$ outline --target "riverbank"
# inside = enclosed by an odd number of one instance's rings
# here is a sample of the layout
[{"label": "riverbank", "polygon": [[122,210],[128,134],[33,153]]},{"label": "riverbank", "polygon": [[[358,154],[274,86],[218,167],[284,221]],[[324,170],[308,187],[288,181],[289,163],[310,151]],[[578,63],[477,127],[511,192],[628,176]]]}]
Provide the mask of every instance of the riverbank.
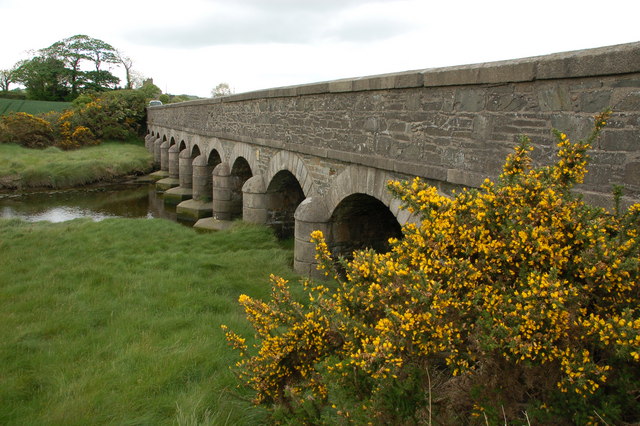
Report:
[{"label": "riverbank", "polygon": [[290,268],[292,251],[282,248],[268,228],[238,223],[231,230],[204,234],[165,220],[132,219],[82,220],[53,224],[44,222],[34,223],[0,219],[0,250],[4,259],[0,278],[0,424],[263,424],[266,420],[264,411],[252,406],[246,391],[236,389],[236,380],[228,368],[237,361],[237,354],[227,346],[220,323],[249,336],[251,330],[237,301],[241,293],[267,300],[270,289],[268,277],[270,272],[296,280]]},{"label": "riverbank", "polygon": [[64,151],[53,147],[42,150],[29,149],[13,144],[0,144],[0,190],[28,190],[42,188],[58,189],[84,185],[99,182],[109,182],[117,180],[129,175],[137,175],[150,172],[153,167],[153,158],[142,144],[115,142],[105,142],[100,145],[69,151]]}]

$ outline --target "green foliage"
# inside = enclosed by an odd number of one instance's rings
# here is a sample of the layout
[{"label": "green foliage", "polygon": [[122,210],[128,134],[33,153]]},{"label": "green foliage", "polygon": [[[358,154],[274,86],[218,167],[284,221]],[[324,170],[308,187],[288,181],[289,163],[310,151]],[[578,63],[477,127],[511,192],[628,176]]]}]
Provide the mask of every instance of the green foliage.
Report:
[{"label": "green foliage", "polygon": [[72,93],[68,85],[70,74],[63,61],[54,57],[44,56],[37,56],[29,60],[22,62],[16,71],[16,80],[24,84],[26,88],[27,97],[33,100],[56,101],[67,101]]},{"label": "green foliage", "polygon": [[[390,182],[389,187],[409,211],[419,215],[422,223],[403,227],[403,240],[390,239],[390,252],[358,251],[345,266],[345,278],[334,272],[335,286],[304,281],[307,303],[292,299],[287,281],[273,277],[271,301],[266,302],[244,295],[238,298],[254,328],[258,344],[252,347],[240,335],[227,330],[227,339],[241,354],[236,373],[255,393],[254,400],[294,423],[349,423],[406,424],[515,423],[580,424],[597,423],[620,424],[640,422],[640,308],[640,208],[638,204],[617,215],[586,205],[570,190],[585,177],[590,144],[605,126],[609,111],[595,118],[593,133],[584,141],[572,142],[558,131],[558,159],[554,165],[532,169],[529,142],[526,137],[507,159],[498,184],[488,180],[477,190],[463,190],[449,199],[417,179],[411,182]],[[329,275],[335,263],[320,232],[311,233],[320,264]]]},{"label": "green foliage", "polygon": [[152,79],[148,79],[143,82],[141,87],[136,90],[143,94],[146,100],[155,99],[159,97],[162,92],[160,88],[154,84]]},{"label": "green foliage", "polygon": [[[81,93],[89,91],[103,91],[116,88],[120,80],[110,72],[100,68],[104,63],[116,64],[121,62],[114,48],[106,42],[84,35],[76,35],[57,42],[46,48],[39,50],[35,56],[28,60],[19,62],[13,69],[3,71],[1,75],[3,82],[1,86],[6,91],[10,82],[20,82],[25,85],[28,98],[36,100],[63,101],[73,100]],[[94,70],[83,70],[82,66],[87,63],[93,64]]]},{"label": "green foliage", "polygon": [[7,91],[0,91],[0,99],[26,100],[27,98],[26,94],[23,90],[19,89],[13,89],[15,90]]},{"label": "green foliage", "polygon": [[84,94],[74,105],[72,121],[74,126],[83,126],[91,130],[97,139],[120,140],[126,140],[134,138],[144,133],[146,114],[146,98],[144,93],[138,90],[119,90],[97,94]]},{"label": "green foliage", "polygon": [[0,117],[0,143],[12,143],[19,144],[27,148],[44,148],[53,145],[55,141],[54,130],[49,123],[41,118],[21,112],[5,115]]},{"label": "green foliage", "polygon": [[49,424],[66,425],[132,424],[171,425],[180,424],[253,425],[266,423],[263,410],[251,407],[245,392],[234,392],[236,381],[227,368],[233,361],[218,325],[223,321],[240,330],[248,327],[234,301],[242,291],[257,297],[265,297],[268,290],[262,283],[268,269],[287,275],[291,252],[282,250],[268,228],[242,225],[213,234],[198,234],[194,230],[166,220],[111,219],[96,223],[84,220],[61,223],[32,223],[2,219],[0,223],[0,251],[2,255],[2,274],[0,278],[0,424],[31,425]]}]

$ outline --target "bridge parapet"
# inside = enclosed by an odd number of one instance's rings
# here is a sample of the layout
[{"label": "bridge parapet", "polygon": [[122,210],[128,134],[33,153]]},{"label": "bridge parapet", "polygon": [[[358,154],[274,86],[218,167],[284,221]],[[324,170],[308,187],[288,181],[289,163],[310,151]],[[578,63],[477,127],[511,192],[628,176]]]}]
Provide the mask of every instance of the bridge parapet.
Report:
[{"label": "bridge parapet", "polygon": [[[370,202],[356,194],[377,198],[400,221],[410,220],[384,192],[384,179],[421,176],[445,192],[460,186],[477,187],[487,178],[497,178],[505,158],[513,149],[519,136],[524,133],[533,139],[535,165],[550,164],[557,150],[551,128],[558,128],[577,140],[589,134],[593,115],[609,107],[615,111],[610,123],[590,152],[591,164],[585,182],[577,188],[588,202],[609,208],[613,206],[612,185],[624,186],[623,208],[640,200],[640,42],[622,45],[500,62],[421,70],[271,89],[150,108],[148,112],[148,127],[153,136],[145,141],[150,145],[173,138],[184,142],[180,149],[190,152],[195,148],[207,157],[214,149],[229,167],[240,157],[246,164],[240,183],[253,176],[245,185],[243,208],[252,221],[269,220],[270,204],[282,196],[268,195],[271,179],[282,179],[281,185],[296,179],[305,198],[336,208],[348,197],[347,211],[357,201]],[[306,218],[302,211],[296,214],[296,222],[313,224],[339,235],[350,222],[342,217],[331,226]],[[314,263],[301,252],[295,258],[299,264]],[[168,153],[170,175],[175,154],[173,144]],[[296,233],[302,251],[304,239]]]},{"label": "bridge parapet", "polygon": [[[628,203],[640,198],[640,42],[624,45],[485,64],[430,69],[272,89],[158,107],[149,110],[149,127],[160,133],[178,130],[201,136],[221,138],[338,162],[352,163],[456,185],[477,186],[487,177],[495,178],[499,173],[504,158],[511,150],[518,135],[527,134],[533,138],[536,163],[548,163],[555,150],[550,128],[558,128],[575,137],[587,135],[592,115],[610,106],[616,111],[610,126],[592,152],[591,171],[581,189],[593,203],[610,206],[612,184],[624,184]],[[329,182],[332,176],[315,175],[314,180]]]}]

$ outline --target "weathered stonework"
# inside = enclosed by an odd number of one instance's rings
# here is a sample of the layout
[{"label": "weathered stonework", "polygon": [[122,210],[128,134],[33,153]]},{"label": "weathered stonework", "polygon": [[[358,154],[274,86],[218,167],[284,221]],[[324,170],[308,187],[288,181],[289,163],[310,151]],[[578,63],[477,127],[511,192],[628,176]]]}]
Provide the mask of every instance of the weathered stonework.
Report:
[{"label": "weathered stonework", "polygon": [[[246,161],[253,177],[245,185],[242,214],[250,221],[268,221],[266,201],[259,191],[266,191],[279,171],[288,171],[298,181],[306,199],[313,198],[312,206],[327,205],[323,222],[306,219],[310,206],[296,213],[296,222],[324,226],[340,202],[353,194],[361,193],[378,199],[391,208],[400,222],[412,219],[392,205],[384,188],[386,179],[422,176],[444,192],[459,186],[477,187],[486,177],[496,179],[507,154],[511,152],[520,134],[530,135],[534,146],[534,161],[538,164],[550,164],[557,150],[550,128],[558,128],[575,139],[586,137],[591,127],[592,116],[608,106],[615,110],[610,122],[590,153],[592,160],[586,180],[578,189],[590,203],[612,207],[611,185],[622,185],[624,189],[623,207],[640,201],[640,42],[623,45],[502,62],[423,70],[272,89],[151,108],[148,112],[149,137],[144,140],[149,149],[160,149],[160,141],[169,141],[167,168],[171,177],[180,179],[181,186],[187,187],[192,174],[186,162],[195,146],[207,158],[213,151],[230,170],[239,159]],[[296,230],[296,261],[304,271],[314,262],[302,248],[308,239],[306,225]],[[225,208],[221,193],[212,197],[219,200],[219,211]]]}]

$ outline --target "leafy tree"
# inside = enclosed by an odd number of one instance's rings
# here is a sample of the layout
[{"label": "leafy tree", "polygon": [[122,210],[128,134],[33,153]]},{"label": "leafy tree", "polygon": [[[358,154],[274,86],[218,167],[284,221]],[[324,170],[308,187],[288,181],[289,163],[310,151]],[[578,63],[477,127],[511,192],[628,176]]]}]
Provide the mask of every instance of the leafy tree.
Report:
[{"label": "leafy tree", "polygon": [[47,56],[36,56],[30,60],[22,61],[17,64],[17,68],[14,75],[14,81],[20,82],[25,85],[28,98],[38,100],[60,101],[66,99],[70,93],[68,87],[69,71],[65,66],[64,62],[53,57]]},{"label": "leafy tree", "polygon": [[233,92],[231,89],[229,84],[225,82],[221,83],[219,83],[211,92],[211,96],[215,98],[215,97],[226,96],[232,94]]},{"label": "leafy tree", "polygon": [[119,83],[120,79],[116,77],[108,71],[101,70],[97,71],[88,71],[83,74],[82,86],[84,89],[84,91],[97,91],[95,92],[105,91],[114,88]]},{"label": "leafy tree", "polygon": [[137,90],[144,94],[147,99],[156,99],[162,92],[160,88],[153,83],[153,79],[150,78],[145,80],[140,88]]},{"label": "leafy tree", "polygon": [[0,91],[9,91],[9,85],[16,81],[17,64],[12,67],[13,68],[0,70]]},{"label": "leafy tree", "polygon": [[[50,46],[39,51],[41,56],[62,61],[68,70],[68,80],[71,98],[75,98],[79,92],[86,90],[105,90],[118,83],[119,79],[109,72],[101,69],[103,63],[118,63],[116,51],[111,45],[101,40],[84,35],[76,35],[64,39],[55,43]],[[86,72],[82,70],[82,66],[86,61],[93,64],[96,72]]]}]

